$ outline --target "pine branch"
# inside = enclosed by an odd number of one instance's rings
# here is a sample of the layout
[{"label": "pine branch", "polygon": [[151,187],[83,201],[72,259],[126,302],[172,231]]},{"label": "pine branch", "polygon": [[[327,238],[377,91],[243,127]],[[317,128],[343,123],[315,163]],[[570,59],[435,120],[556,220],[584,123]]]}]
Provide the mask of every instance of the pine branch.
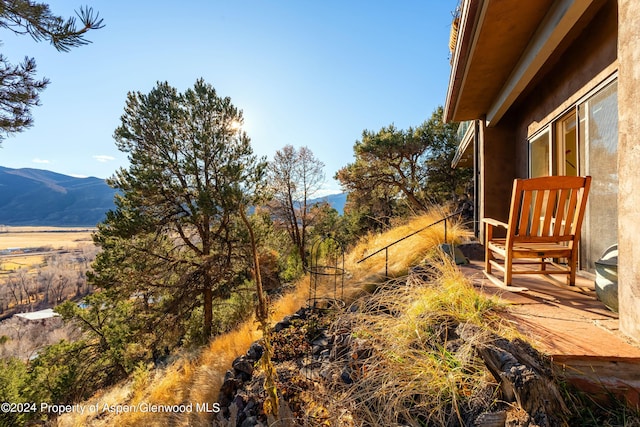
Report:
[{"label": "pine branch", "polygon": [[84,37],[86,31],[104,28],[103,19],[99,18],[99,14],[89,7],[82,7],[76,14],[80,21],[81,26],[77,28],[76,17],[70,17],[65,21],[62,17],[52,14],[47,4],[33,2],[29,0],[2,0],[0,4],[0,26],[8,29],[17,34],[23,35],[28,34],[36,41],[48,41],[59,51],[68,51],[73,47],[92,43]]}]

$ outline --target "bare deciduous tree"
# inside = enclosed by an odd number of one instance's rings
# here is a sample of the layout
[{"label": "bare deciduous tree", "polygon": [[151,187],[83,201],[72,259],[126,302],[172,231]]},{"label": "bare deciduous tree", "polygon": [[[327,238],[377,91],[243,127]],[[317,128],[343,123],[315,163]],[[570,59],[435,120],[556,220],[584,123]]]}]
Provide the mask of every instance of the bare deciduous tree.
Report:
[{"label": "bare deciduous tree", "polygon": [[270,177],[269,181],[273,198],[271,206],[273,214],[277,222],[283,226],[287,231],[293,244],[297,249],[302,263],[306,266],[306,249],[308,228],[312,220],[312,216],[309,203],[322,187],[325,177],[323,170],[324,163],[317,159],[309,148],[301,147],[298,151],[292,145],[286,145],[282,150],[278,150],[269,166]]},{"label": "bare deciduous tree", "polygon": [[55,280],[53,281],[53,285],[51,289],[51,293],[53,298],[53,304],[59,304],[66,300],[66,296],[70,291],[69,286],[71,282],[68,271],[61,269],[57,269],[55,272]]}]

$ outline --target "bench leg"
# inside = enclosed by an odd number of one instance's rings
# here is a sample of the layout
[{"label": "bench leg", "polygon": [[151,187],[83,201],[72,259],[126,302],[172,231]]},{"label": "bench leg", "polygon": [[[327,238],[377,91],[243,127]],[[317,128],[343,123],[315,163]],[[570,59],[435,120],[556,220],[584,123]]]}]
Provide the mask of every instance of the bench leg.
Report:
[{"label": "bench leg", "polygon": [[513,261],[512,257],[510,253],[507,253],[507,256],[505,257],[504,264],[505,271],[504,272],[504,285],[506,286],[510,286],[512,282],[512,278],[513,274],[512,273]]},{"label": "bench leg", "polygon": [[577,266],[577,262],[576,260],[575,262],[573,258],[569,258],[571,259],[568,259],[570,271],[568,275],[567,276],[567,285],[571,286],[575,286],[576,272]]}]

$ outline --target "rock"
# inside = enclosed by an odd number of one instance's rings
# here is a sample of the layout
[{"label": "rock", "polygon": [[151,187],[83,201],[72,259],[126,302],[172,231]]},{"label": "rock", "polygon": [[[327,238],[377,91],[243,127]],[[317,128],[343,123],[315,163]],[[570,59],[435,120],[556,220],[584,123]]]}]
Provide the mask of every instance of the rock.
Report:
[{"label": "rock", "polygon": [[[564,420],[569,416],[570,412],[564,401],[562,394],[556,385],[551,375],[550,362],[521,340],[515,340],[511,341],[483,331],[479,326],[469,324],[461,324],[458,328],[459,337],[466,341],[472,343],[488,369],[501,386],[502,394],[504,400],[517,403],[514,407],[521,409],[523,413],[528,414],[536,425],[545,427],[565,424]],[[530,424],[520,424],[520,418],[516,423],[510,422],[508,417],[506,425],[512,427]],[[477,339],[484,336],[483,340]]]},{"label": "rock", "polygon": [[239,379],[236,378],[234,371],[229,370],[225,375],[222,386],[220,391],[221,395],[229,396],[233,396],[233,395],[242,383]]},{"label": "rock", "polygon": [[246,355],[248,359],[254,362],[255,362],[259,361],[262,356],[264,352],[264,347],[260,344],[258,342],[254,342],[250,347]]},{"label": "rock", "polygon": [[278,333],[285,329],[290,327],[291,325],[290,320],[286,318],[281,321],[277,323],[276,324],[274,327],[274,332]]},{"label": "rock", "polygon": [[352,337],[351,333],[350,332],[339,334],[334,337],[334,344],[331,350],[331,359],[336,360],[340,360],[347,356],[350,352]]},{"label": "rock", "polygon": [[319,371],[319,376],[325,379],[326,380],[332,381],[336,378],[335,371],[335,366],[334,366],[330,363],[323,363],[320,370]]},{"label": "rock", "polygon": [[247,402],[245,407],[244,410],[245,413],[250,413],[255,410],[257,406],[255,401],[251,400],[248,402]]},{"label": "rock", "polygon": [[254,427],[259,425],[263,425],[260,423],[259,424],[258,418],[255,416],[251,416],[249,417],[248,417],[242,422],[241,427]]},{"label": "rock", "polygon": [[312,342],[312,346],[325,347],[327,347],[329,344],[329,338],[323,333],[320,337],[316,339]]},{"label": "rock", "polygon": [[245,408],[245,403],[241,395],[236,395],[232,402],[232,404],[235,404],[238,409],[238,411],[242,412]]},{"label": "rock", "polygon": [[507,415],[506,411],[499,411],[488,413],[486,412],[479,415],[474,422],[474,426],[479,427],[504,427],[507,419]]},{"label": "rock", "polygon": [[254,367],[254,362],[245,356],[240,356],[233,361],[232,366],[236,373],[236,377],[238,377],[243,381],[248,381],[251,377],[253,373]]},{"label": "rock", "polygon": [[485,250],[483,245],[478,242],[471,242],[467,243],[464,243],[456,246],[462,253],[465,257],[471,260],[484,261],[485,255]]},{"label": "rock", "polygon": [[295,318],[303,320],[306,320],[308,315],[309,309],[306,307],[302,307],[294,314]]},{"label": "rock", "polygon": [[353,379],[351,377],[351,369],[348,367],[344,367],[342,371],[340,376],[343,382],[347,384],[351,384],[353,383]]}]

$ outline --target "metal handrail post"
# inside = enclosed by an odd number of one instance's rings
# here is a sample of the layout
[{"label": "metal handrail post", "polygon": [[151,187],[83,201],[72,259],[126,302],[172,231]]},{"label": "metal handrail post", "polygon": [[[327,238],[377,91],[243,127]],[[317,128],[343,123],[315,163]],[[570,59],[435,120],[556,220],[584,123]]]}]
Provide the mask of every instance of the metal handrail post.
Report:
[{"label": "metal handrail post", "polygon": [[385,277],[389,278],[388,277],[388,247],[386,247],[385,250]]},{"label": "metal handrail post", "polygon": [[447,243],[448,242],[447,235],[447,218],[445,218],[444,221],[444,238],[445,242],[443,243]]}]

